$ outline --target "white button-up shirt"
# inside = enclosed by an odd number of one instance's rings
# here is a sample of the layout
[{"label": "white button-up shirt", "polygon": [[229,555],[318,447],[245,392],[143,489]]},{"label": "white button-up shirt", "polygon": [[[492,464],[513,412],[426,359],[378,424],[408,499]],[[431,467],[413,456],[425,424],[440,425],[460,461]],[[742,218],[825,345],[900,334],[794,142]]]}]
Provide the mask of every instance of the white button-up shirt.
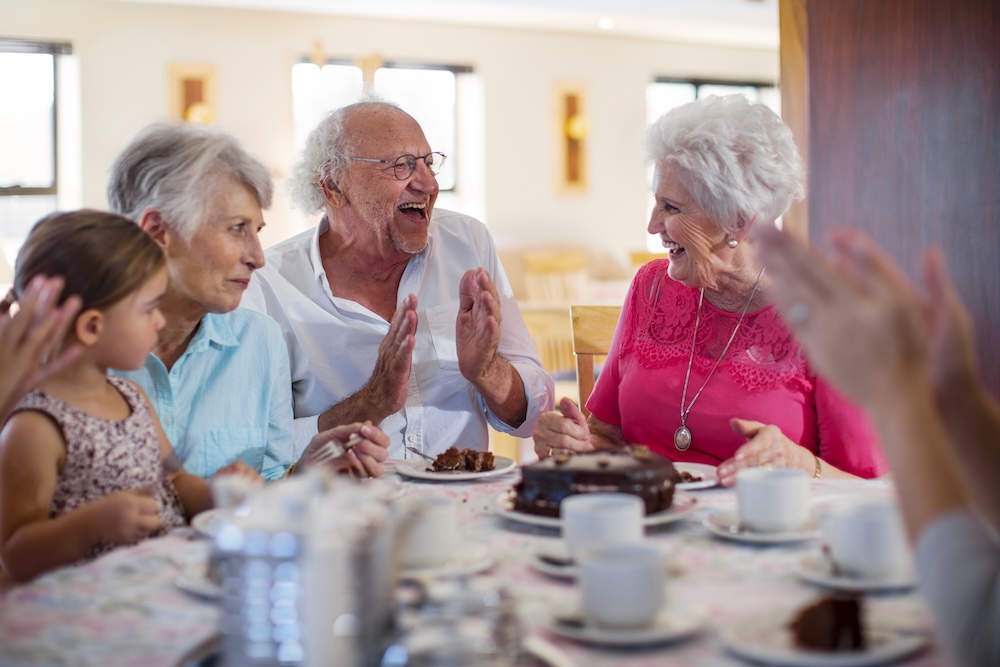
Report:
[{"label": "white button-up shirt", "polygon": [[[399,459],[414,456],[404,449],[404,443],[433,456],[452,446],[485,450],[488,440],[487,423],[498,431],[527,438],[540,414],[554,406],[554,381],[542,367],[499,260],[491,236],[483,224],[468,216],[436,209],[431,222],[427,248],[411,257],[400,281],[396,304],[412,292],[418,299],[418,320],[407,399],[403,409],[378,424],[391,438],[389,457]],[[368,381],[374,369],[379,345],[390,327],[385,319],[356,302],[333,296],[319,254],[319,237],[330,228],[325,218],[319,225],[267,250],[267,265],[256,272],[241,304],[268,314],[281,325],[290,355],[297,452],[301,453],[317,431],[317,416],[356,392]],[[517,429],[497,419],[475,388],[460,374],[456,344],[456,322],[459,304],[459,282],[465,271],[481,266],[489,273],[499,293],[502,319],[498,352],[514,366],[523,381],[527,406],[526,419]]]}]

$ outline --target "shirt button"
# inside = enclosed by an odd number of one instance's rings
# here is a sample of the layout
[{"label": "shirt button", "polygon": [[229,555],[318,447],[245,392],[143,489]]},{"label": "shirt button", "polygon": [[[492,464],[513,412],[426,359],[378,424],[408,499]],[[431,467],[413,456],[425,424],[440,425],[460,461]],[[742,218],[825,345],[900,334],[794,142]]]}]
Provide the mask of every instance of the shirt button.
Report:
[{"label": "shirt button", "polygon": [[172,418],[168,416],[167,416],[162,419],[163,423],[168,425],[172,423]]},{"label": "shirt button", "polygon": [[405,438],[405,442],[410,445],[416,445],[418,441],[418,440],[417,436],[413,435],[407,435]]}]

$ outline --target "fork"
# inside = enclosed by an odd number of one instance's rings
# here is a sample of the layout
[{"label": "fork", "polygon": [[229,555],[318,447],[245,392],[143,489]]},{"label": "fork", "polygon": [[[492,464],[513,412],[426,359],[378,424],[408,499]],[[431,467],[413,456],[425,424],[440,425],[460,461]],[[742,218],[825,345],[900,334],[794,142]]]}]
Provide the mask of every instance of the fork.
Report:
[{"label": "fork", "polygon": [[342,456],[366,439],[359,433],[355,433],[351,437],[344,445],[336,440],[330,440],[311,457],[309,461],[309,465],[318,465]]},{"label": "fork", "polygon": [[408,445],[404,445],[405,449],[423,458],[428,461],[433,463],[437,459],[419,450],[414,447]]}]

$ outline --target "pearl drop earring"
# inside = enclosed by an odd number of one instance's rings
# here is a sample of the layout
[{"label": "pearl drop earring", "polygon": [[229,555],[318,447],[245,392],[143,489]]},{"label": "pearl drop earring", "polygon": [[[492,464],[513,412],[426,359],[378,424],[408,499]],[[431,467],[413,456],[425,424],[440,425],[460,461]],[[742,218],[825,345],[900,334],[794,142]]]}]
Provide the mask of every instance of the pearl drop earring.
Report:
[{"label": "pearl drop earring", "polygon": [[727,240],[727,244],[729,248],[736,248],[738,244],[738,241],[734,238],[730,238]]}]

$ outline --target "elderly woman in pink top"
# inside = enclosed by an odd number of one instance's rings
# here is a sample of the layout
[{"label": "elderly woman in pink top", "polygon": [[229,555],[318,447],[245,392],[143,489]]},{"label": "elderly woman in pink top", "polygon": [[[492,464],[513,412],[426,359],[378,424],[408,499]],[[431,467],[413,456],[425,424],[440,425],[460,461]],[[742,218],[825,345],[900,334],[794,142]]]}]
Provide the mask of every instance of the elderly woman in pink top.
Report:
[{"label": "elderly woman in pink top", "polygon": [[587,405],[592,414],[588,421],[571,400],[563,398],[559,411],[543,414],[534,431],[535,449],[542,458],[560,450],[576,452],[628,444],[642,444],[674,460],[718,465],[721,483],[731,486],[739,469],[760,464],[798,468],[815,477],[874,477],[887,471],[873,432],[859,409],[817,377],[769,298],[769,278],[754,249],[754,226],[769,226],[805,193],[803,168],[789,129],[769,108],[735,95],[723,97],[711,96],[671,110],[648,128],[643,144],[648,158],[654,165],[655,204],[647,230],[661,238],[669,256],[646,265],[637,273],[627,296],[608,357]]}]

